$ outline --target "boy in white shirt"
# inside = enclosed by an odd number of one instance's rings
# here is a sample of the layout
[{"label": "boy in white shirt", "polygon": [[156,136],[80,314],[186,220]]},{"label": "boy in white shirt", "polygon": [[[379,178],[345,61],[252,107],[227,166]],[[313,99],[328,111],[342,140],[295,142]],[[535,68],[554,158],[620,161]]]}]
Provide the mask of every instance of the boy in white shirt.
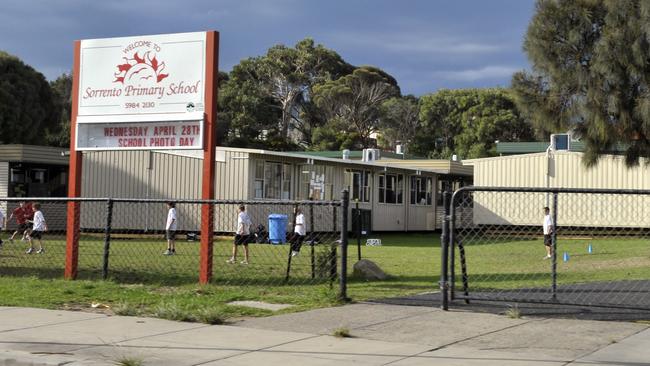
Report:
[{"label": "boy in white shirt", "polygon": [[41,207],[40,203],[34,203],[32,207],[33,207],[34,213],[33,220],[29,220],[33,225],[27,237],[30,246],[25,253],[30,254],[33,252],[33,239],[37,239],[39,244],[39,248],[36,254],[43,254],[45,251],[42,244],[42,238],[43,232],[48,230],[43,213],[40,209]]},{"label": "boy in white shirt", "polygon": [[552,252],[552,234],[554,229],[552,219],[550,216],[550,210],[548,207],[544,207],[544,218],[543,225],[544,243],[547,255],[543,259],[550,259]]},{"label": "boy in white shirt", "polygon": [[166,228],[167,250],[162,254],[167,255],[175,255],[175,238],[177,227],[177,215],[175,207],[175,202],[167,202],[168,212],[166,224]]},{"label": "boy in white shirt", "polygon": [[237,223],[237,227],[234,240],[232,252],[232,257],[225,262],[232,264],[236,262],[237,252],[237,245],[243,245],[244,249],[244,260],[240,262],[243,264],[249,264],[249,252],[248,245],[250,241],[250,228],[252,224],[252,221],[245,209],[245,206],[241,205],[239,208],[239,211]]},{"label": "boy in white shirt", "polygon": [[304,216],[300,208],[296,208],[295,212],[296,216],[295,215],[294,234],[292,239],[291,248],[291,255],[295,257],[299,254],[302,244],[306,235],[306,231],[305,220]]}]

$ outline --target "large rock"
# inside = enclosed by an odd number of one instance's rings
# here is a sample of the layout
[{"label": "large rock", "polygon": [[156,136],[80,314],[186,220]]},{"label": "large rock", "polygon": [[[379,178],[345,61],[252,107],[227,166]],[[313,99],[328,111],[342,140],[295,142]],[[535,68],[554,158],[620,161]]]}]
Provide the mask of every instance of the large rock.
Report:
[{"label": "large rock", "polygon": [[368,280],[385,280],[390,278],[378,265],[371,261],[366,259],[363,259],[354,264],[353,269],[353,276],[362,278]]}]

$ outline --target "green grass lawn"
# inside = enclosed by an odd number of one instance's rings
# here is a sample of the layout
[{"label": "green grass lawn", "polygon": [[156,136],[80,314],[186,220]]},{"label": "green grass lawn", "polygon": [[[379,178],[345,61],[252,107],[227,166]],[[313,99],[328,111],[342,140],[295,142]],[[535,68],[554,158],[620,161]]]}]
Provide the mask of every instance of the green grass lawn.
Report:
[{"label": "green grass lawn", "polygon": [[[232,300],[256,300],[295,304],[288,312],[337,305],[338,283],[331,284],[325,273],[317,268],[312,279],[310,248],[306,245],[298,257],[293,258],[289,282],[285,282],[288,245],[251,245],[251,265],[225,264],[231,249],[231,239],[222,237],[214,242],[214,283],[202,286],[197,284],[199,242],[178,241],[176,256],[162,256],[165,242],[159,237],[113,240],[111,247],[109,280],[101,281],[103,242],[102,236],[83,236],[80,246],[79,281],[62,281],[65,252],[64,238],[49,234],[45,240],[46,254],[25,254],[26,245],[19,242],[8,244],[0,251],[0,305],[92,310],[91,304],[98,303],[110,306],[109,312],[215,323],[237,317],[270,315],[268,311],[226,305]],[[390,234],[374,236],[382,239],[382,247],[362,247],[362,257],[372,260],[393,277],[389,280],[370,282],[355,278],[349,280],[348,295],[354,300],[399,296],[437,290],[440,273],[440,257],[439,234]],[[622,238],[577,239],[559,238],[558,284],[601,281],[650,279],[650,246],[645,239]],[[468,270],[471,289],[505,289],[549,286],[551,262],[542,259],[544,250],[541,240],[484,239],[466,244]],[[350,238],[349,274],[357,258],[356,239]],[[329,245],[318,245],[316,249],[316,260],[328,251]],[[570,261],[562,262],[563,251],[569,252]],[[588,243],[593,245],[594,253],[587,254]],[[457,263],[457,275],[461,266]]]}]

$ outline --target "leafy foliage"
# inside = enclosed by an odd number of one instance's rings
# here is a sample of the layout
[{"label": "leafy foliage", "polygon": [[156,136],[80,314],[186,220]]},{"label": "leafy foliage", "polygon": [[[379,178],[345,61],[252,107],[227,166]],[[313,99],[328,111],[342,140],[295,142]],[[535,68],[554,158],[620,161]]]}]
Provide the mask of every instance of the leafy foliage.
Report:
[{"label": "leafy foliage", "polygon": [[0,51],[0,143],[9,144],[42,144],[46,143],[43,136],[57,134],[60,129],[57,109],[54,96],[44,76],[15,57],[4,52]]},{"label": "leafy foliage", "polygon": [[46,136],[47,145],[62,147],[68,147],[70,144],[70,122],[72,107],[72,75],[64,73],[55,80],[49,83],[54,97],[55,109],[57,114],[59,127],[57,132],[52,133]]},{"label": "leafy foliage", "polygon": [[463,158],[476,158],[496,155],[494,142],[498,140],[511,141],[523,141],[532,139],[534,134],[532,129],[517,112],[513,99],[506,89],[475,89],[443,90],[420,97],[420,107],[421,133],[417,133],[412,152],[436,158],[449,158],[452,154],[456,154]]},{"label": "leafy foliage", "polygon": [[547,132],[565,131],[571,127],[586,143],[585,164],[594,165],[600,153],[609,152],[618,142],[626,146],[626,164],[637,165],[639,157],[650,157],[650,41],[650,2],[639,0],[614,1],[610,0],[599,1],[539,0],[537,4],[535,14],[529,26],[523,46],[533,64],[533,73],[518,72],[513,78],[513,87],[517,96],[517,102],[525,115],[530,117],[538,127]]},{"label": "leafy foliage", "polygon": [[386,100],[381,107],[381,113],[382,117],[380,123],[381,136],[379,140],[381,147],[390,150],[394,150],[398,142],[404,146],[406,152],[418,133],[419,129],[421,125],[419,115],[419,100],[414,95],[408,95],[403,97],[397,97]]},{"label": "leafy foliage", "polygon": [[384,71],[372,66],[362,66],[355,69],[353,73],[331,81],[315,86],[313,98],[317,106],[322,109],[328,121],[343,121],[352,126],[352,130],[358,134],[363,147],[370,147],[370,134],[376,131],[379,126],[382,103],[388,99],[400,95],[400,90],[395,79]]}]

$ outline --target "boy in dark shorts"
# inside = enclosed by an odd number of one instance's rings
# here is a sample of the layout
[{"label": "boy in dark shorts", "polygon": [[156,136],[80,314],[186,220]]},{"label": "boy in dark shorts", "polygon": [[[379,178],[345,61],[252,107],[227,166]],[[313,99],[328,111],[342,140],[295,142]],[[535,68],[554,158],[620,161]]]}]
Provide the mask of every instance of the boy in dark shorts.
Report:
[{"label": "boy in dark shorts", "polygon": [[249,264],[249,252],[248,245],[250,241],[250,228],[252,224],[250,217],[246,211],[243,205],[239,207],[239,212],[237,222],[237,227],[234,239],[233,247],[232,252],[232,257],[225,262],[232,264],[236,262],[237,252],[237,248],[240,244],[244,246],[244,260],[240,262],[243,264]]},{"label": "boy in dark shorts", "polygon": [[550,259],[552,252],[552,242],[553,224],[552,219],[550,216],[550,211],[549,207],[544,207],[544,215],[543,225],[544,243],[547,255],[543,259]]},{"label": "boy in dark shorts", "polygon": [[165,237],[167,241],[167,250],[162,254],[167,255],[175,255],[175,239],[178,221],[177,217],[177,213],[175,207],[175,202],[167,202],[168,212],[165,230],[166,230]]},{"label": "boy in dark shorts", "polygon": [[29,233],[27,234],[27,238],[30,246],[25,253],[30,254],[33,252],[33,239],[37,239],[39,244],[39,248],[36,253],[38,254],[42,254],[45,252],[42,244],[42,236],[44,231],[47,231],[47,226],[42,212],[39,207],[41,207],[39,203],[35,203],[33,206],[34,212],[32,223],[33,223],[33,227]]},{"label": "boy in dark shorts", "polygon": [[33,209],[31,204],[24,201],[20,201],[19,206],[13,210],[8,220],[10,220],[12,217],[16,219],[17,228],[9,239],[9,242],[13,242],[15,237],[19,232],[21,235],[21,241],[25,241],[27,233],[31,228],[30,220],[32,220],[34,214]]}]

